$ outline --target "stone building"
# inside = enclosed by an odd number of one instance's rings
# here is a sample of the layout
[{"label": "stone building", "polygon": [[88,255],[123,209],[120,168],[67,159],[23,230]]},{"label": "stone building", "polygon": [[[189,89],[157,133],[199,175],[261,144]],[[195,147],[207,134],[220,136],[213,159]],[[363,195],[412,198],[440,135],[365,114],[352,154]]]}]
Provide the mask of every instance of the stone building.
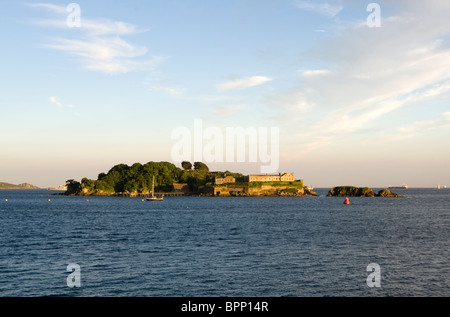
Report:
[{"label": "stone building", "polygon": [[281,174],[282,173],[275,175],[264,174],[266,175],[249,175],[245,177],[245,181],[248,182],[291,182],[296,181],[294,174],[287,173]]},{"label": "stone building", "polygon": [[225,177],[216,177],[215,180],[215,185],[219,185],[226,184],[235,183],[236,181],[237,180],[233,177],[231,176],[227,176]]}]

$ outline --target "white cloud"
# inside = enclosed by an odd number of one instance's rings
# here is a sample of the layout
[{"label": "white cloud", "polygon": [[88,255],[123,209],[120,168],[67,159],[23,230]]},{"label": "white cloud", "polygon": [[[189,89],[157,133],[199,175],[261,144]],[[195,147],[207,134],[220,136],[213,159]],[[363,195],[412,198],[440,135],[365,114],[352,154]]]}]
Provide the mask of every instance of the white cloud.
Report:
[{"label": "white cloud", "polygon": [[58,99],[58,97],[52,96],[53,97],[49,97],[49,101],[53,104],[57,106],[59,108],[74,108],[72,104],[65,104],[61,103]]},{"label": "white cloud", "polygon": [[61,6],[47,3],[29,3],[31,4],[26,4],[30,7],[37,8],[41,8],[54,13],[61,14],[67,14],[67,9],[65,6]]},{"label": "white cloud", "polygon": [[[290,125],[286,127],[291,144],[295,144],[302,155],[308,150],[313,150],[329,144],[338,138],[352,137],[371,127],[375,128],[389,124],[382,119],[389,117],[390,129],[395,128],[398,121],[390,115],[404,112],[406,107],[440,98],[450,92],[450,48],[448,41],[450,33],[450,4],[435,0],[426,5],[418,0],[402,1],[397,16],[383,16],[383,27],[375,29],[361,23],[342,28],[338,34],[303,54],[303,60],[319,61],[323,64],[329,65],[334,71],[314,70],[304,71],[296,89],[280,96],[280,100],[290,100],[276,105],[284,122],[286,118],[292,119]],[[294,106],[296,104],[312,106],[315,111],[303,112]],[[424,110],[424,126],[429,123]],[[388,130],[380,130],[379,134],[384,134]],[[413,129],[417,125],[403,128]]]},{"label": "white cloud", "polygon": [[148,30],[141,30],[135,25],[119,21],[111,21],[107,19],[103,19],[96,21],[95,20],[83,19],[82,28],[91,34],[99,36],[102,35],[128,35],[140,33],[147,31]]},{"label": "white cloud", "polygon": [[303,75],[307,77],[318,76],[328,75],[332,73],[331,72],[330,70],[306,70],[308,71],[303,71]]},{"label": "white cloud", "polygon": [[327,3],[316,3],[304,1],[297,1],[294,3],[296,7],[303,10],[312,11],[322,15],[324,15],[331,18],[336,16],[343,8],[343,6],[339,5],[334,5]]},{"label": "white cloud", "polygon": [[51,96],[53,97],[49,97],[49,101],[58,107],[61,108],[63,107],[63,104],[58,101],[57,98],[58,97]]},{"label": "white cloud", "polygon": [[[63,51],[81,58],[81,62],[84,68],[89,70],[98,71],[108,74],[126,73],[134,71],[152,69],[158,64],[164,61],[166,57],[150,55],[147,48],[142,46],[135,46],[124,39],[123,36],[146,32],[131,24],[119,21],[113,21],[106,19],[86,19],[83,14],[82,19],[81,27],[75,28],[81,32],[75,32],[71,33],[75,38],[59,38],[53,39],[53,42],[44,46],[53,49]],[[67,14],[66,7],[50,4],[40,3],[29,6],[34,7],[43,8],[59,15],[58,19],[52,20],[42,20],[33,22],[38,25],[56,28],[68,28],[65,18]]]},{"label": "white cloud", "polygon": [[187,89],[179,89],[168,87],[162,86],[158,86],[150,85],[150,88],[154,90],[164,91],[168,93],[170,96],[177,97],[182,96],[186,90]]},{"label": "white cloud", "polygon": [[[110,35],[117,36],[130,35],[147,32],[148,30],[144,30],[140,29],[135,25],[119,21],[112,21],[108,19],[100,19],[96,20],[88,19],[83,17],[81,25],[76,28],[91,36],[103,36]],[[62,17],[54,20],[33,20],[33,24],[45,27],[59,28],[63,29],[68,28],[67,21]],[[67,12],[59,15],[67,15]]]},{"label": "white cloud", "polygon": [[394,142],[401,141],[412,138],[420,136],[425,136],[429,134],[437,131],[450,130],[450,112],[445,112],[439,117],[428,120],[420,121],[416,121],[406,126],[402,126],[397,128],[395,133],[386,134],[375,140],[383,144],[386,144]]},{"label": "white cloud", "polygon": [[67,51],[72,54],[81,56],[93,60],[111,60],[124,57],[127,58],[131,58],[141,56],[147,54],[147,49],[143,47],[136,47],[119,38],[110,38],[106,39],[100,38],[95,42],[76,40],[60,39],[56,40],[57,44],[53,44],[47,45],[47,47]]},{"label": "white cloud", "polygon": [[252,77],[235,79],[223,82],[217,86],[218,91],[223,92],[238,89],[242,89],[246,88],[259,86],[272,80],[271,78],[264,76],[254,76]]}]

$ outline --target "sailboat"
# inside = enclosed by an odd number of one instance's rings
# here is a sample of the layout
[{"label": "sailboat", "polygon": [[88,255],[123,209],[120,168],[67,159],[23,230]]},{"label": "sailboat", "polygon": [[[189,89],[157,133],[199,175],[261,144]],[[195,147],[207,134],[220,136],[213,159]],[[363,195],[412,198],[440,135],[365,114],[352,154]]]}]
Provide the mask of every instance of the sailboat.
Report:
[{"label": "sailboat", "polygon": [[164,197],[165,196],[158,197],[154,195],[154,185],[155,179],[153,175],[152,191],[152,196],[148,198],[145,199],[148,201],[163,201]]}]

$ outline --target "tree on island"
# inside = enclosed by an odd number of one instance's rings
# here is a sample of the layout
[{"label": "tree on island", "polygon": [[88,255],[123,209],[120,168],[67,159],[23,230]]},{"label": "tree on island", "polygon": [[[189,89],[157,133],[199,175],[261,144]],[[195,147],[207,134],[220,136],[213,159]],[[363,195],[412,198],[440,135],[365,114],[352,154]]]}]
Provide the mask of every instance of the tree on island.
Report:
[{"label": "tree on island", "polygon": [[74,180],[67,180],[67,188],[66,195],[112,195],[118,193],[133,193],[148,194],[151,192],[154,176],[155,182],[155,191],[164,192],[172,192],[174,183],[180,183],[187,184],[192,192],[198,192],[208,186],[213,186],[217,177],[232,176],[239,180],[245,180],[241,173],[219,172],[210,173],[207,165],[201,162],[195,162],[194,165],[186,161],[181,163],[182,169],[169,162],[149,162],[145,164],[136,163],[130,166],[123,164],[119,164],[113,167],[106,173],[100,173],[95,181],[84,177],[79,183]]},{"label": "tree on island", "polygon": [[67,180],[66,183],[67,189],[66,194],[70,195],[79,193],[82,190],[81,183],[76,181],[72,179],[71,180]]},{"label": "tree on island", "polygon": [[187,161],[183,161],[182,164],[181,163],[183,169],[186,170],[190,170],[192,169],[192,165],[191,163]]},{"label": "tree on island", "polygon": [[136,163],[131,166],[124,164],[120,164],[113,167],[106,173],[100,173],[97,180],[92,180],[84,177],[80,183],[73,180],[67,181],[68,187],[66,194],[70,195],[83,193],[88,194],[108,194],[128,192],[129,193],[150,193],[153,182],[153,176],[155,179],[155,186],[157,190],[166,191],[171,191],[174,183],[182,180],[185,172],[171,163],[167,162],[149,162],[145,164]]},{"label": "tree on island", "polygon": [[209,171],[209,169],[207,165],[201,162],[195,162],[194,165],[194,170],[199,172],[202,173],[208,173]]}]

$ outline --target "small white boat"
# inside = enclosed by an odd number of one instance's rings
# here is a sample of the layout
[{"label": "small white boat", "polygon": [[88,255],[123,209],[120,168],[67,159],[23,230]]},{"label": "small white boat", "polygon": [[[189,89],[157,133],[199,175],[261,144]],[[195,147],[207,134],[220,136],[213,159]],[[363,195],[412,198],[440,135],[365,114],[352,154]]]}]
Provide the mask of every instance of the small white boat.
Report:
[{"label": "small white boat", "polygon": [[159,197],[153,196],[145,199],[148,201],[163,201],[164,199],[164,197],[163,196]]},{"label": "small white boat", "polygon": [[164,199],[164,195],[159,197],[154,195],[154,185],[155,179],[153,175],[152,191],[152,196],[145,199],[148,201],[163,201]]}]

